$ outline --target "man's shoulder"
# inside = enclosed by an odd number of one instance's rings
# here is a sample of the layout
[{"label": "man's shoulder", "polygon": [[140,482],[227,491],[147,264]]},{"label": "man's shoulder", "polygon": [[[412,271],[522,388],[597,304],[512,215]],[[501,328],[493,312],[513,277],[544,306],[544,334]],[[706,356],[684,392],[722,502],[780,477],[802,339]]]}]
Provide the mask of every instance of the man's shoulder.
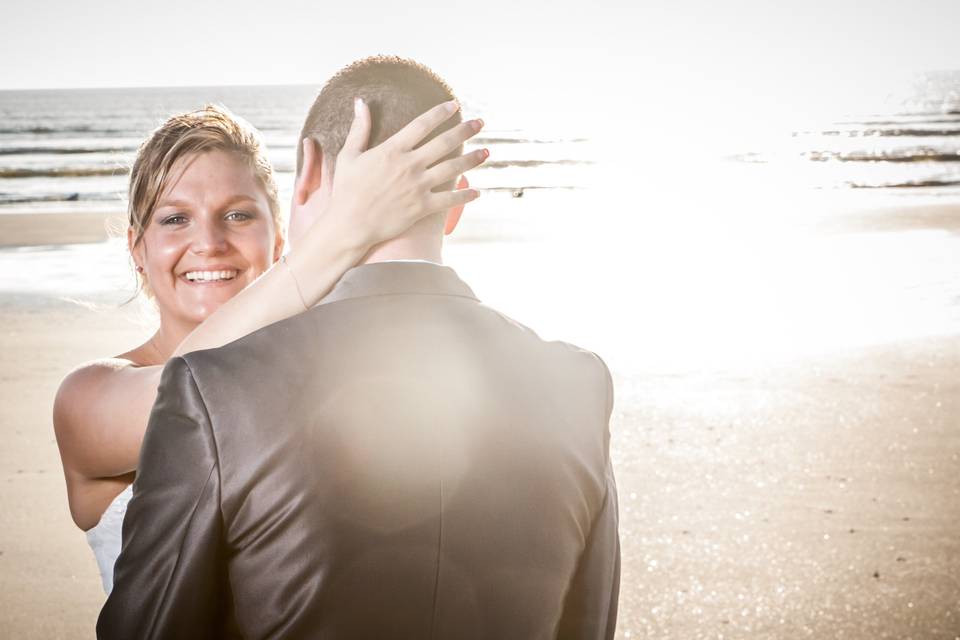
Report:
[{"label": "man's shoulder", "polygon": [[266,326],[219,347],[197,350],[183,355],[182,357],[193,371],[202,370],[241,358],[252,358],[261,362],[286,344],[295,345],[298,340],[302,340],[307,328],[307,314],[300,314]]},{"label": "man's shoulder", "polygon": [[[361,332],[370,328],[369,324],[356,321],[359,316],[380,318],[374,322],[393,323],[409,315],[385,313],[376,298],[349,298],[316,306],[305,312],[267,326],[220,347],[187,353],[182,357],[196,377],[205,378],[218,372],[233,376],[252,369],[261,372],[290,363],[290,359],[307,358],[322,351],[321,347],[351,348],[350,332]],[[543,337],[537,330],[501,311],[475,299],[455,296],[429,296],[431,302],[452,304],[457,311],[437,316],[463,328],[465,345],[477,349],[499,345],[505,357],[515,357],[521,365],[525,358],[539,361],[541,365],[586,371],[591,376],[608,381],[611,375],[602,358],[594,352],[568,341]],[[403,298],[416,299],[415,295],[388,296],[394,303]]]},{"label": "man's shoulder", "polygon": [[564,358],[595,368],[608,378],[610,374],[606,364],[598,354],[590,350],[568,341],[544,338],[537,330],[515,319],[503,312],[482,303],[477,303],[477,307],[501,325],[504,331],[511,331],[523,336],[532,344],[538,345],[544,352],[552,354],[557,357]]}]

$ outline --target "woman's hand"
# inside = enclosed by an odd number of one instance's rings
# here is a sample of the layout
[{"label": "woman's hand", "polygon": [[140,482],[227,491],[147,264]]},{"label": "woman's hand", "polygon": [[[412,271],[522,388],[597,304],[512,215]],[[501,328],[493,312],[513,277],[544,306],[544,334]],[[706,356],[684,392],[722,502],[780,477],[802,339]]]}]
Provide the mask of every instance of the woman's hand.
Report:
[{"label": "woman's hand", "polygon": [[[335,165],[332,192],[322,215],[334,215],[342,220],[354,242],[366,248],[400,234],[424,216],[464,204],[478,197],[480,192],[472,189],[433,192],[434,188],[481,164],[490,155],[486,149],[476,150],[448,160],[440,161],[481,130],[483,123],[478,119],[461,123],[419,147],[421,141],[460,109],[455,101],[439,104],[421,115],[380,145],[366,151],[371,125],[369,107],[358,98],[353,123]],[[304,140],[304,167],[309,162],[319,162],[313,140]],[[301,205],[307,210],[321,206],[319,194],[324,189],[316,189]],[[310,211],[306,217],[316,217],[320,212]]]}]

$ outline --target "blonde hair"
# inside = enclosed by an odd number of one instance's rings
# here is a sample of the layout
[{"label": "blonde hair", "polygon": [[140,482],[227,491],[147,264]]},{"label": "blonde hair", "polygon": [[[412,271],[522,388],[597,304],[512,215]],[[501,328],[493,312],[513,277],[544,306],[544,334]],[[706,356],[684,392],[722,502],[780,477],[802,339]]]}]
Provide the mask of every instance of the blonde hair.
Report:
[{"label": "blonde hair", "polygon": [[[140,243],[153,215],[160,197],[166,188],[172,169],[178,160],[189,155],[213,151],[227,151],[247,162],[266,195],[277,235],[282,233],[281,209],[272,167],[266,158],[260,134],[245,120],[233,114],[223,106],[205,105],[202,109],[173,116],[152,132],[140,147],[131,171],[128,197],[128,225],[135,233],[134,247]],[[138,291],[142,289],[149,297],[150,293],[142,273],[137,273]]]}]

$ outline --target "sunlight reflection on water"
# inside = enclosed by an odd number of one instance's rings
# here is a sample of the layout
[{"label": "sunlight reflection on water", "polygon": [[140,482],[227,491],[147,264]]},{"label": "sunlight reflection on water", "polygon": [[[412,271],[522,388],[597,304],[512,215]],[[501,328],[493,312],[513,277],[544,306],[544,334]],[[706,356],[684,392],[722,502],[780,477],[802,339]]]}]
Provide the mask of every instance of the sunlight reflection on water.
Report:
[{"label": "sunlight reflection on water", "polygon": [[489,303],[539,330],[546,337],[569,340],[595,350],[624,371],[726,367],[760,364],[776,359],[921,336],[952,333],[960,328],[960,237],[936,228],[883,233],[860,228],[841,233],[823,233],[790,215],[778,216],[714,192],[708,206],[672,193],[627,205],[617,201],[605,205],[602,192],[531,195],[520,208],[507,201],[524,228],[540,231],[535,241],[491,245],[452,244],[447,256]]},{"label": "sunlight reflection on water", "polygon": [[[820,222],[842,220],[845,214],[829,210],[837,200],[832,194],[803,197],[762,184],[755,188],[732,177],[724,165],[705,166],[705,189],[688,189],[652,174],[638,176],[631,182],[616,182],[617,168],[606,164],[583,170],[584,189],[536,190],[516,199],[507,192],[487,192],[469,211],[446,251],[446,258],[487,303],[539,331],[546,338],[567,340],[601,353],[615,369],[626,372],[751,366],[807,354],[928,335],[955,333],[960,326],[960,236],[937,228],[877,231],[869,220],[851,228],[824,230]],[[131,295],[133,283],[122,240],[98,244],[0,250],[0,292],[74,297],[101,302],[121,302]]]}]

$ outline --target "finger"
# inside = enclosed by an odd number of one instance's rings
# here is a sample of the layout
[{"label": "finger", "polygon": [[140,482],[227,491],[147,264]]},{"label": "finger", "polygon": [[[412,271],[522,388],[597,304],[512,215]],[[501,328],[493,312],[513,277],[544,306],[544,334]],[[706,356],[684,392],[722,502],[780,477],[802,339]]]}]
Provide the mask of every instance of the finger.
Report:
[{"label": "finger", "polygon": [[453,100],[435,106],[416,118],[395,134],[384,143],[394,146],[402,151],[407,151],[415,147],[438,126],[450,118],[459,108],[459,104]]},{"label": "finger", "polygon": [[476,199],[480,196],[480,192],[476,189],[462,189],[451,191],[444,191],[428,195],[426,202],[427,210],[431,212],[443,212],[457,206],[463,205]]},{"label": "finger", "polygon": [[482,119],[475,119],[463,123],[439,135],[414,151],[417,160],[421,162],[423,166],[428,166],[438,161],[478,133],[484,125]]},{"label": "finger", "polygon": [[426,183],[432,187],[454,179],[458,176],[482,164],[489,156],[489,151],[485,148],[467,153],[460,156],[440,163],[425,172],[424,177]]},{"label": "finger", "polygon": [[366,150],[372,125],[369,107],[362,98],[358,97],[354,101],[354,117],[349,130],[342,149],[340,153],[352,157],[358,155]]}]

